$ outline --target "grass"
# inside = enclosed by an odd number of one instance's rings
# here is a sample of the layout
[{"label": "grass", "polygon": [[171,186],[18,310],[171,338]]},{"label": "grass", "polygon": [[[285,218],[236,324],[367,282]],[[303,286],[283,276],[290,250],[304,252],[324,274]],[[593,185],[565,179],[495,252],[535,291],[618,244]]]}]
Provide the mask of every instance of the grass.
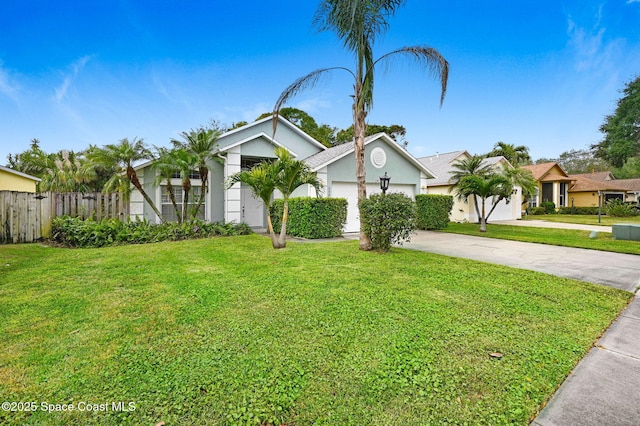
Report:
[{"label": "grass", "polygon": [[[314,244],[290,243],[286,249],[273,251],[267,238],[251,236],[77,250],[31,245],[0,246],[0,393],[5,401],[35,402],[38,411],[0,411],[1,424],[165,424],[492,424],[527,424],[630,299],[631,293],[548,275],[396,248],[386,255],[357,250],[357,241]],[[44,412],[42,404],[74,404],[76,411]],[[111,402],[122,402],[134,411],[116,411]],[[505,355],[499,361],[488,356],[495,351]]]},{"label": "grass", "polygon": [[610,217],[605,215],[601,215],[601,221],[598,223],[598,215],[576,215],[554,214],[548,215],[531,215],[523,218],[523,220],[540,220],[552,222],[573,223],[580,224],[593,225],[610,226],[619,223],[631,223],[640,224],[640,215],[629,217]]},{"label": "grass", "polygon": [[440,231],[446,232],[492,238],[520,241],[553,245],[597,250],[631,254],[640,254],[640,241],[619,240],[612,239],[611,233],[599,232],[595,238],[590,238],[591,231],[531,227],[494,224],[487,224],[487,232],[481,234],[478,224],[449,223],[448,227]]}]

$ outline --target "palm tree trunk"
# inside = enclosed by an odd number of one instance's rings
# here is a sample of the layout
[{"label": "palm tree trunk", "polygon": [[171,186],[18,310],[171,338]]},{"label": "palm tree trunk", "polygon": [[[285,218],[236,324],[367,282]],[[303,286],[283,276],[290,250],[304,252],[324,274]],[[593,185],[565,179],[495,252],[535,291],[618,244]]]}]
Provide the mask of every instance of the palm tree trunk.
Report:
[{"label": "palm tree trunk", "polygon": [[190,180],[188,180],[184,182],[182,186],[183,190],[183,197],[182,216],[182,220],[184,221],[188,220],[188,206],[189,194],[191,187],[191,185]]},{"label": "palm tree trunk", "polygon": [[[267,214],[267,217],[268,229],[272,243],[273,248],[280,248],[278,245],[278,240],[275,234],[275,233],[270,215],[271,214]],[[269,206],[265,204],[268,213],[270,210],[270,206]]]},{"label": "palm tree trunk", "polygon": [[208,188],[207,184],[208,180],[208,167],[203,167],[199,169],[199,171],[202,184],[201,188],[201,192],[196,208],[196,214],[198,214],[204,202],[205,198]]},{"label": "palm tree trunk", "polygon": [[177,205],[177,203],[175,197],[175,193],[172,183],[171,185],[171,180],[170,176],[167,180],[167,185],[166,185],[169,196],[179,221],[180,223],[181,219],[180,210]]},{"label": "palm tree trunk", "polygon": [[485,208],[485,199],[486,198],[482,197],[482,214],[480,224],[480,232],[486,232],[486,227]]},{"label": "palm tree trunk", "polygon": [[356,83],[354,102],[353,106],[354,122],[354,153],[356,161],[356,175],[358,194],[358,206],[360,213],[360,227],[359,246],[360,250],[371,250],[372,244],[369,236],[365,233],[362,210],[360,210],[360,202],[367,199],[366,188],[365,149],[366,121],[366,112],[364,109],[364,103],[360,101],[362,94],[362,83]]},{"label": "palm tree trunk", "polygon": [[278,240],[278,247],[273,246],[276,248],[284,248],[286,245],[286,232],[288,217],[288,200],[285,199],[283,207],[283,213],[281,229],[280,234]]},{"label": "palm tree trunk", "polygon": [[476,194],[473,194],[474,206],[477,216],[479,222],[481,217],[480,213],[477,196]]},{"label": "palm tree trunk", "polygon": [[157,208],[155,204],[144,190],[140,183],[136,173],[133,167],[128,167],[126,171],[129,180],[138,190],[142,195],[145,200],[156,214],[159,219],[163,224],[165,221],[160,212]]}]

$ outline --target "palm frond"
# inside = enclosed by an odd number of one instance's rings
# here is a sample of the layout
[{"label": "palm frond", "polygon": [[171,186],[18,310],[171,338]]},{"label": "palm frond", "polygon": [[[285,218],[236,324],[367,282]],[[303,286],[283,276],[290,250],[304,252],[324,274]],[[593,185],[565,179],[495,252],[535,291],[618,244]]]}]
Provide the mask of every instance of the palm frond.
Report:
[{"label": "palm frond", "polygon": [[[446,96],[449,72],[449,65],[445,58],[435,49],[428,46],[419,45],[417,46],[408,46],[397,49],[382,56],[376,60],[374,66],[381,62],[388,70],[399,57],[403,57],[413,61],[423,68],[429,71],[432,76],[440,80],[441,86],[441,90],[440,105],[442,105]],[[374,73],[372,68],[371,73]]]},{"label": "palm frond", "polygon": [[277,128],[279,113],[280,110],[287,101],[306,89],[315,87],[321,78],[325,76],[333,70],[344,70],[350,73],[355,79],[355,76],[352,71],[344,67],[330,67],[316,70],[296,80],[282,92],[274,106],[272,118],[273,134],[275,135]]}]

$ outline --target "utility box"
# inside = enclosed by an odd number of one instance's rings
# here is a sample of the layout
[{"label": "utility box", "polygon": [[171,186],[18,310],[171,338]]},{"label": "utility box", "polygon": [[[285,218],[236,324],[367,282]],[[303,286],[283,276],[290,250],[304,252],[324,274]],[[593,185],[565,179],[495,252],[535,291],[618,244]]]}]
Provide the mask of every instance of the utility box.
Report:
[{"label": "utility box", "polygon": [[612,237],[617,240],[627,240],[640,241],[640,224],[614,224],[612,227]]}]

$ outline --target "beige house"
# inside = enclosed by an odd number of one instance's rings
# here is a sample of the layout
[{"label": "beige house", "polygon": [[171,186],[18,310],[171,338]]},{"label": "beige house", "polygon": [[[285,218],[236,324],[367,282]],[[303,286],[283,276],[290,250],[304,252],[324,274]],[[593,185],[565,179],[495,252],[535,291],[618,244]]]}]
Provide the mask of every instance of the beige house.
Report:
[{"label": "beige house", "polygon": [[0,191],[8,191],[29,192],[36,193],[37,184],[41,179],[6,167],[0,166]]},{"label": "beige house", "polygon": [[[453,192],[453,185],[450,179],[454,170],[453,165],[458,161],[473,157],[465,150],[452,152],[419,158],[418,160],[435,175],[435,179],[428,179],[426,185],[426,193],[431,194],[450,195],[454,197],[454,204],[450,216],[450,220],[454,222],[469,222],[473,223],[478,222],[475,206],[471,198],[467,202],[458,199]],[[508,203],[504,200],[500,201],[489,218],[490,221],[521,219],[522,190],[517,187],[516,192]],[[505,166],[511,167],[509,162],[503,157],[491,157],[484,160],[485,164],[490,164],[494,167],[501,168]]]},{"label": "beige house", "polygon": [[570,177],[575,181],[570,191],[570,195],[574,200],[576,206],[598,206],[598,193],[604,202],[614,198],[620,199],[626,202],[638,203],[640,192],[640,178],[632,179],[616,179],[610,171],[571,175]]}]

